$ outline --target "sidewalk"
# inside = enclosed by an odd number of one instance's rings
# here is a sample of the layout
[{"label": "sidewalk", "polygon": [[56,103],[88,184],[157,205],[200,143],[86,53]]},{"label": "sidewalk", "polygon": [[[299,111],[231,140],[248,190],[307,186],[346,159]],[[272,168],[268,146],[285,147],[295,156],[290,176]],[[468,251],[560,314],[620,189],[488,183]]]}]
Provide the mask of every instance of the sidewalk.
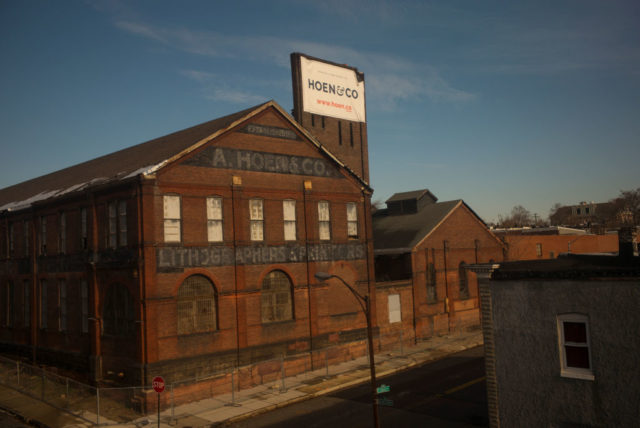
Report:
[{"label": "sidewalk", "polygon": [[[247,418],[301,401],[333,392],[354,385],[369,381],[370,377],[368,360],[366,356],[330,367],[329,377],[325,368],[305,373],[279,381],[230,394],[223,394],[216,397],[178,406],[160,413],[161,428],[204,427],[218,426]],[[376,354],[376,377],[382,377],[482,344],[482,333],[477,331],[432,338],[413,347],[407,347],[401,352]],[[56,428],[78,428],[94,426],[88,422],[24,394],[0,385],[0,408],[8,411],[37,426]],[[100,418],[101,425],[132,428],[145,425],[157,427],[157,416],[148,414],[126,425]]]}]

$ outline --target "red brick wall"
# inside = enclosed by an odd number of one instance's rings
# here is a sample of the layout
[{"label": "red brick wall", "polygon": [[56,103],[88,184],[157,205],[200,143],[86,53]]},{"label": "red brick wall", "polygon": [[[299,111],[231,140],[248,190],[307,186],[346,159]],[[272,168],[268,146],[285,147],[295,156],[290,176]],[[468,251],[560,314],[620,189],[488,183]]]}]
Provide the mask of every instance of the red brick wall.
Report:
[{"label": "red brick wall", "polygon": [[[612,253],[618,251],[618,238],[617,234],[609,234],[607,235],[507,235],[503,238],[507,246],[507,260],[513,261],[518,260],[548,259],[557,257],[561,253],[567,253],[570,245],[570,252],[578,254],[589,253]],[[541,245],[542,254],[538,255],[537,248],[537,244]]]}]

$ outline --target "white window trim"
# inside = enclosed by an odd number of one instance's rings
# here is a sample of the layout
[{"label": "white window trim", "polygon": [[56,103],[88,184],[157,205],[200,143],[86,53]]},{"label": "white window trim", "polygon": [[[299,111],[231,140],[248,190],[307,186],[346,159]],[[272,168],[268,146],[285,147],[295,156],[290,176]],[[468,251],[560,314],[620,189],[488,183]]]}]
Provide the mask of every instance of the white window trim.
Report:
[{"label": "white window trim", "polygon": [[[586,380],[594,380],[593,368],[591,354],[590,332],[588,318],[587,316],[582,314],[571,313],[569,314],[562,314],[557,316],[558,346],[561,371],[560,375],[563,377]],[[584,343],[565,342],[563,323],[566,322],[576,322],[585,324],[586,332],[586,347],[588,351],[589,365],[589,369],[580,368],[567,366],[565,349],[565,345],[580,346],[584,346]]]},{"label": "white window trim", "polygon": [[[250,234],[250,240],[256,242],[264,241],[264,203],[263,199],[255,198],[249,199]],[[257,209],[254,212],[254,206]]]},{"label": "white window trim", "polygon": [[[288,199],[283,201],[283,225],[284,241],[296,241],[297,237],[296,210],[296,200]],[[289,205],[291,210],[288,214],[287,205]]]},{"label": "white window trim", "polygon": [[[331,207],[329,201],[324,200],[322,201],[318,201],[317,210],[318,208],[318,234],[319,240],[323,241],[327,241],[331,240]],[[323,219],[323,211],[327,215]],[[323,210],[326,208],[326,211]]]},{"label": "white window trim", "polygon": [[389,324],[398,323],[402,321],[402,314],[400,294],[388,294],[388,308]]},{"label": "white window trim", "polygon": [[[347,222],[347,231],[348,239],[358,239],[359,235],[358,218],[358,205],[354,202],[349,202],[346,204]],[[351,225],[355,227],[355,234],[350,233],[350,229]],[[351,212],[354,215],[350,215]],[[350,207],[352,208],[350,211]]]},{"label": "white window trim", "polygon": [[[207,238],[210,243],[217,243],[225,241],[224,240],[223,211],[223,198],[219,196],[210,196],[206,198],[207,226]],[[219,204],[219,211],[213,206],[214,202]]]},{"label": "white window trim", "polygon": [[[179,195],[171,194],[167,195],[163,195],[163,217],[164,221],[163,222],[164,242],[169,243],[180,243],[182,235],[181,220],[181,199]],[[173,207],[170,206],[171,203],[177,203],[177,212],[171,212]]]}]

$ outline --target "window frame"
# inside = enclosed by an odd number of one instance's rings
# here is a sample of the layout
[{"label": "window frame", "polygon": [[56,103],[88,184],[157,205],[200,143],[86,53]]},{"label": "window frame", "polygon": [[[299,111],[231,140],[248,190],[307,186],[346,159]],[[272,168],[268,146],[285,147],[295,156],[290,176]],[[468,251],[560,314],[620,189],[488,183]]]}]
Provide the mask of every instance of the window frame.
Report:
[{"label": "window frame", "polygon": [[[347,230],[347,239],[359,239],[358,216],[358,204],[355,202],[347,202],[346,205]],[[355,230],[355,233],[352,233],[351,229]],[[353,213],[354,217],[351,216],[351,213]],[[350,206],[352,208],[350,211]]]},{"label": "window frame", "polygon": [[[182,215],[182,205],[181,196],[176,194],[165,194],[163,197],[163,242],[173,244],[182,242],[182,229],[181,225]],[[177,202],[177,217],[172,217],[173,213],[168,212],[169,210],[167,206],[169,201]],[[168,229],[171,230],[171,228],[177,228],[177,233],[173,232],[167,233]]]},{"label": "window frame", "polygon": [[[292,279],[287,273],[280,269],[272,269],[264,276],[261,285],[261,320],[262,324],[268,324],[291,321],[295,320],[294,301],[294,284]],[[286,290],[287,300],[285,303],[279,302],[279,297],[285,296],[285,291],[283,287],[275,281],[281,280],[278,278],[273,278],[271,274],[278,274],[287,280]],[[269,288],[264,288],[268,281]],[[284,316],[277,316],[280,312]],[[280,308],[284,308],[284,311],[279,311]],[[280,288],[272,288],[274,285]],[[274,281],[273,285],[270,281]]]},{"label": "window frame", "polygon": [[[557,323],[558,345],[560,368],[560,376],[562,377],[585,380],[595,380],[593,369],[589,323],[588,315],[576,313],[557,314]],[[570,366],[567,362],[567,358],[566,347],[582,348],[586,348],[589,368],[585,368]],[[585,342],[573,342],[565,340],[564,327],[564,323],[583,323],[585,327]]]},{"label": "window frame", "polygon": [[[260,242],[264,241],[264,200],[261,198],[249,198],[249,204],[250,240],[254,242]],[[259,207],[259,212],[253,209]]]},{"label": "window frame", "polygon": [[[282,204],[283,208],[283,236],[285,241],[297,241],[297,228],[296,205],[296,201],[292,199],[285,199]],[[289,207],[289,211],[294,215],[288,216],[287,204],[291,204],[293,207]],[[291,237],[291,232],[293,234]]]},{"label": "window frame", "polygon": [[[322,200],[317,202],[318,218],[318,239],[321,241],[331,241],[331,206],[329,201],[325,200]],[[326,219],[323,213],[322,207],[326,207]]]},{"label": "window frame", "polygon": [[543,256],[543,252],[542,243],[536,243],[536,255],[537,257],[541,257]]},{"label": "window frame", "polygon": [[401,297],[399,293],[387,294],[388,306],[388,316],[389,324],[400,323],[402,322],[402,314]]},{"label": "window frame", "polygon": [[464,300],[469,299],[470,295],[468,276],[468,272],[465,266],[467,265],[465,261],[461,261],[458,266],[458,272],[459,294],[459,299]]},{"label": "window frame", "polygon": [[[224,242],[224,225],[223,220],[224,216],[223,207],[223,197],[215,195],[217,196],[208,196],[205,201],[205,205],[207,221],[207,241],[210,243],[220,243]],[[210,204],[215,201],[219,201],[219,215],[216,215],[216,207]],[[215,239],[211,231],[213,227],[217,232],[218,230],[219,239]]]},{"label": "window frame", "polygon": [[[176,335],[183,336],[215,332],[219,329],[218,316],[218,294],[214,283],[206,276],[199,274],[189,275],[181,284],[176,295]],[[209,316],[205,317],[199,309],[204,302],[210,307]],[[210,289],[208,293],[197,294],[200,285],[205,285],[205,280]],[[186,316],[184,310],[181,311],[180,306],[190,305],[190,308]],[[201,280],[202,284],[192,283],[188,281]],[[194,290],[186,290],[191,285],[196,286]],[[187,328],[190,324],[191,328]]]}]

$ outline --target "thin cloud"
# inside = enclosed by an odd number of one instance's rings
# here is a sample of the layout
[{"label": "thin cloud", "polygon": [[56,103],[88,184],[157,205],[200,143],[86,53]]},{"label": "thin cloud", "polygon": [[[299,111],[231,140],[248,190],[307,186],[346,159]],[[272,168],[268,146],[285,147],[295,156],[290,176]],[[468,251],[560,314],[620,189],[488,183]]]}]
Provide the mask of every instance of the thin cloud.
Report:
[{"label": "thin cloud", "polygon": [[[385,109],[395,108],[398,102],[426,98],[436,101],[463,102],[475,99],[474,94],[453,87],[432,67],[415,63],[396,57],[379,53],[363,53],[350,48],[319,43],[273,37],[228,36],[213,32],[180,28],[174,29],[157,27],[132,21],[117,21],[116,26],[124,31],[159,42],[182,51],[205,56],[220,58],[233,58],[273,64],[285,68],[289,68],[289,52],[302,52],[314,56],[357,65],[359,69],[366,70],[369,101],[381,102]],[[186,76],[192,78],[196,76]]]}]

